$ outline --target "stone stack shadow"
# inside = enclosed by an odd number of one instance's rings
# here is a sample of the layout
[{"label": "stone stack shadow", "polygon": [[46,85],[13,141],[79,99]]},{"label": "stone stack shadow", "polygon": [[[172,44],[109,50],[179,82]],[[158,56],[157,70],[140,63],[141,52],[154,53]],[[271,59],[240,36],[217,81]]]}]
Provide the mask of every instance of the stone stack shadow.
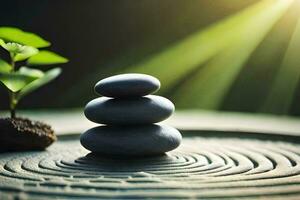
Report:
[{"label": "stone stack shadow", "polygon": [[86,117],[91,121],[103,125],[92,128],[82,134],[80,140],[83,147],[95,153],[106,155],[141,156],[162,154],[178,147],[182,138],[180,132],[174,128],[169,126],[154,124],[164,120],[171,116],[175,109],[173,103],[167,99],[163,97],[155,95],[149,95],[160,89],[160,84],[159,80],[151,76],[142,74],[122,74],[103,79],[95,85],[95,89],[96,93],[103,96],[90,101],[86,106],[84,112]]}]

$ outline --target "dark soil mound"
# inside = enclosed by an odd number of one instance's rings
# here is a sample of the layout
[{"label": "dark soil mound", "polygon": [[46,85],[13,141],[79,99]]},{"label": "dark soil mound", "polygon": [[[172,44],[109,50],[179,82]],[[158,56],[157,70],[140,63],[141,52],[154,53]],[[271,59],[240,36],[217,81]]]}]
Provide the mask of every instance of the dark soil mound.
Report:
[{"label": "dark soil mound", "polygon": [[0,121],[0,152],[14,151],[35,150],[43,150],[55,141],[56,139],[54,132],[50,126],[41,122],[36,121],[32,121],[28,119],[22,118],[2,118]]}]

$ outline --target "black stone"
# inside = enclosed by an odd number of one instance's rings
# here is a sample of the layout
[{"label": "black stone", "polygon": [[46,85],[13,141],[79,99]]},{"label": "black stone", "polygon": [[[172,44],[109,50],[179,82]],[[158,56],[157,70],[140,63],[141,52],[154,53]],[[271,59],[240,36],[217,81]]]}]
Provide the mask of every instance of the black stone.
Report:
[{"label": "black stone", "polygon": [[90,129],[81,135],[80,139],[82,146],[91,151],[97,153],[111,155],[139,156],[148,155],[153,155],[162,154],[166,152],[170,151],[178,147],[181,141],[182,137],[180,133],[177,129],[167,126],[158,125],[152,124],[154,125],[132,126],[100,126]]},{"label": "black stone", "polygon": [[115,125],[128,125],[147,124],[156,123],[162,121],[167,118],[173,113],[175,108],[172,102],[167,99],[166,98],[154,95],[147,95],[149,96],[126,99],[114,99],[105,97],[101,97],[93,100],[88,103],[85,108],[84,112],[86,117],[90,120],[97,123]]},{"label": "black stone", "polygon": [[120,74],[122,75],[117,75],[106,78],[98,82],[95,86],[95,90],[98,94],[109,97],[120,98],[138,96],[144,96],[152,93],[156,91],[160,88],[160,83],[158,79],[149,75],[141,74]]}]

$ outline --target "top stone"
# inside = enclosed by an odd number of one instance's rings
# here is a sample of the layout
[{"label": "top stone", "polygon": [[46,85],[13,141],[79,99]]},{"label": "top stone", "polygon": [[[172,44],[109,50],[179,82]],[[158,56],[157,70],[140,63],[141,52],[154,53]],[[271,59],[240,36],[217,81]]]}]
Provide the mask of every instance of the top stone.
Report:
[{"label": "top stone", "polygon": [[160,84],[159,80],[152,76],[143,74],[137,74],[131,73],[133,74],[124,74],[112,76],[101,80],[95,85],[95,92],[103,96],[117,98],[135,97],[144,96],[148,95],[156,91],[160,88]]}]

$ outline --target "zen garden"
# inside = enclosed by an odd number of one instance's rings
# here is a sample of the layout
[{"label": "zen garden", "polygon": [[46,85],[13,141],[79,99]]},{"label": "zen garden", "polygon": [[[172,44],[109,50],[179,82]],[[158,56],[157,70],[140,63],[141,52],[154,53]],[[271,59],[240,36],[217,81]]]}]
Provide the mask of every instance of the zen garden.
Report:
[{"label": "zen garden", "polygon": [[12,0],[3,3],[0,21],[0,200],[23,199],[33,200],[54,199],[170,199],[291,200],[300,199],[300,77],[300,0],[203,0],[185,1],[181,0],[83,1],[24,1]]}]

